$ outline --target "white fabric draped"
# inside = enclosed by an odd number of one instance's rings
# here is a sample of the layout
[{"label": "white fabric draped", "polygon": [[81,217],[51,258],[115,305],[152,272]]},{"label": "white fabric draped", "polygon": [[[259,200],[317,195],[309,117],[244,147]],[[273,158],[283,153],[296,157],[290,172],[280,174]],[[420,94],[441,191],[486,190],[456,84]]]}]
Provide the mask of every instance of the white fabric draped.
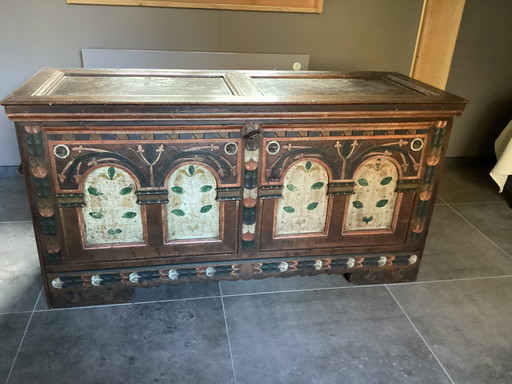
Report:
[{"label": "white fabric draped", "polygon": [[495,150],[498,161],[490,173],[491,176],[498,185],[501,193],[507,180],[508,176],[512,175],[512,121],[511,121],[497,139],[495,143]]}]

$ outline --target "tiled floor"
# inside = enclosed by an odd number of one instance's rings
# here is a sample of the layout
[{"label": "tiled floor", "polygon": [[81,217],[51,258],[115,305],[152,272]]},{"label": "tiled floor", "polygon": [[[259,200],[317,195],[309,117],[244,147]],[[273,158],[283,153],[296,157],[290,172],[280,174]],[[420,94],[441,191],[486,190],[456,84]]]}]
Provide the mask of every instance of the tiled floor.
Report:
[{"label": "tiled floor", "polygon": [[155,288],[138,291],[133,304],[61,310],[47,310],[42,294],[30,217],[20,179],[0,179],[0,311],[0,382],[17,383],[194,383],[294,383],[434,383],[485,384],[512,383],[512,213],[482,168],[452,166],[445,170],[418,282],[408,284],[352,287],[339,276],[300,277]]}]

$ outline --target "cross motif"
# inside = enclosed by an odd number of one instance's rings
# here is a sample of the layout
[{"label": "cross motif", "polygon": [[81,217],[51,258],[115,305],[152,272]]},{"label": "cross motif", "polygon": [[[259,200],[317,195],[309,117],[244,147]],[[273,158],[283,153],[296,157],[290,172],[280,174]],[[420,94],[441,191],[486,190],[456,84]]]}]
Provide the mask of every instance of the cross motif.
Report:
[{"label": "cross motif", "polygon": [[294,147],[290,144],[292,143],[290,143],[285,146],[283,146],[283,149],[287,149],[288,151],[292,151],[290,150]]}]

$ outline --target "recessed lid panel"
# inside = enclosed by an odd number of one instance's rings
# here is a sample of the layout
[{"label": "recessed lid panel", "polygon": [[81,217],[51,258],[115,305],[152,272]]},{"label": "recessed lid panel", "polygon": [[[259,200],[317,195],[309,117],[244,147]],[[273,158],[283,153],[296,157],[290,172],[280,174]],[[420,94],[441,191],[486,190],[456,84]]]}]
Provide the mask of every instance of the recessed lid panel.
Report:
[{"label": "recessed lid panel", "polygon": [[254,82],[264,95],[281,96],[307,96],[318,95],[325,96],[330,95],[334,96],[339,95],[363,96],[374,95],[418,95],[418,92],[412,89],[404,87],[385,78],[338,78],[316,79],[294,78],[253,78]]},{"label": "recessed lid panel", "polygon": [[120,76],[108,75],[104,76],[68,75],[63,76],[49,89],[36,90],[35,95],[87,97],[91,96],[115,98],[120,96],[124,97],[129,96],[135,97],[142,96],[202,96],[206,95],[217,96],[231,96],[232,93],[226,84],[222,76],[216,77],[174,77],[152,76]]}]

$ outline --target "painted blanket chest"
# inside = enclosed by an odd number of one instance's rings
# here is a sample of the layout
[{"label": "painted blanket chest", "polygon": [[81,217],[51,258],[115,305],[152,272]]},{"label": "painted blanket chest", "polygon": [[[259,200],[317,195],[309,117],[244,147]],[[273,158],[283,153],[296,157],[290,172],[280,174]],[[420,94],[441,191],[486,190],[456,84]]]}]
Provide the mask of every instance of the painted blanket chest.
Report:
[{"label": "painted blanket chest", "polygon": [[60,307],[128,301],[135,288],[157,285],[326,273],[342,274],[354,284],[414,281],[418,272],[452,120],[464,110],[465,100],[399,74],[379,72],[350,73],[316,72],[117,70],[69,70],[43,69],[2,101],[8,115],[15,123],[32,213],[42,273],[50,307]]}]

